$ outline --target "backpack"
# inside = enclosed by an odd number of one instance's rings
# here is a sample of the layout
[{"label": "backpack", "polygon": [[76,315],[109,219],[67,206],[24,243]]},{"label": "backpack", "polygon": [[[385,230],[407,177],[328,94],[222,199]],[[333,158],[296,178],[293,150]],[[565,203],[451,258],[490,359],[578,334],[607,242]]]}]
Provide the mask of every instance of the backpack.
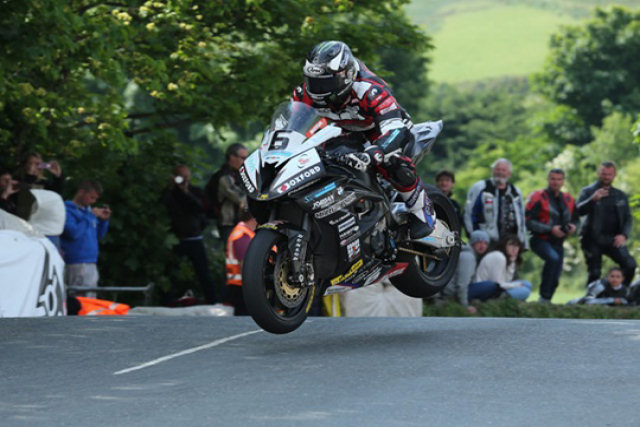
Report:
[{"label": "backpack", "polygon": [[203,206],[206,214],[208,218],[217,219],[221,218],[221,205],[218,198],[218,190],[220,178],[225,174],[225,170],[224,165],[212,175],[207,184],[204,191]]}]

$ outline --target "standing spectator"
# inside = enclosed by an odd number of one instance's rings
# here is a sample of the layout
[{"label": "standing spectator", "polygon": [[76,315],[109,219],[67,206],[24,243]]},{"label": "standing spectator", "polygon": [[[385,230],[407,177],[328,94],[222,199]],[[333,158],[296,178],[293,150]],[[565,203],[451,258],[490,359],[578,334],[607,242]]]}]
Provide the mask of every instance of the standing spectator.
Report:
[{"label": "standing spectator", "polygon": [[205,189],[207,205],[207,213],[209,217],[217,219],[217,226],[221,239],[225,245],[231,232],[238,221],[239,212],[247,207],[247,201],[245,191],[238,171],[244,162],[248,155],[247,149],[240,143],[234,143],[227,148],[225,155],[225,164],[210,179]]},{"label": "standing spectator", "polygon": [[587,287],[587,292],[584,297],[571,301],[567,304],[577,304],[575,303],[588,304],[617,305],[627,305],[627,290],[623,283],[624,279],[624,274],[622,270],[616,266],[610,269],[605,277],[592,282]]},{"label": "standing spectator", "polygon": [[[102,187],[99,182],[92,180],[85,180],[79,184],[78,189],[73,199],[65,202],[66,216],[64,230],[60,240],[66,265],[65,270],[65,281],[67,286],[80,287],[94,287],[98,285],[99,277],[97,265],[99,251],[98,243],[107,233],[111,211],[108,206],[100,207],[92,207],[102,193]],[[89,292],[87,296],[95,298],[96,292]]]},{"label": "standing spectator", "polygon": [[244,259],[249,245],[255,234],[255,229],[258,223],[247,210],[242,210],[239,215],[240,222],[235,226],[230,234],[226,247],[226,256],[225,260],[227,279],[227,284],[232,305],[234,306],[234,315],[248,315],[244,301],[242,287],[242,268]]},{"label": "standing spectator", "polygon": [[561,191],[565,181],[565,172],[561,169],[552,169],[548,174],[548,185],[546,189],[536,191],[530,194],[526,206],[526,227],[532,234],[530,241],[530,246],[534,253],[545,261],[541,276],[540,293],[539,302],[546,303],[550,302],[557,287],[562,270],[564,255],[563,243],[566,238],[576,232],[578,220],[575,201],[571,195]]},{"label": "standing spectator", "polygon": [[635,273],[636,263],[630,254],[626,246],[626,242],[630,234],[632,225],[632,218],[627,196],[624,192],[611,186],[616,176],[616,165],[612,162],[602,162],[598,169],[598,180],[593,184],[583,188],[580,193],[577,204],[577,210],[582,219],[581,238],[581,244],[588,269],[587,285],[601,277],[602,255],[606,255],[620,266],[624,274],[626,286],[632,282]]},{"label": "standing spectator", "polygon": [[522,263],[521,254],[524,248],[521,241],[515,236],[507,236],[499,242],[497,250],[490,252],[482,258],[478,266],[475,279],[477,281],[469,286],[469,300],[479,299],[484,300],[497,297],[504,291],[511,297],[520,300],[526,300],[530,294],[531,284],[525,280],[516,280],[516,270],[518,265]]},{"label": "standing spectator", "polygon": [[[456,213],[461,227],[463,230],[465,227],[464,220],[461,207],[457,201],[452,198],[452,193],[455,183],[455,176],[454,172],[448,169],[443,169],[435,174],[436,187],[441,191],[447,196],[454,207]],[[469,233],[467,230],[467,236]]]},{"label": "standing spectator", "polygon": [[[185,165],[179,165],[174,168],[171,182],[164,192],[162,198],[163,202],[168,210],[171,221],[171,229],[180,241],[175,250],[179,255],[187,257],[191,262],[193,266],[206,300],[210,304],[215,304],[217,300],[214,283],[209,268],[203,237],[203,231],[207,225],[207,220],[204,213],[203,202],[203,190],[190,184],[191,176],[189,168]],[[171,298],[179,296],[176,289],[172,289],[170,293]]]},{"label": "standing spectator", "polygon": [[456,272],[451,280],[443,290],[442,295],[446,298],[451,298],[456,297],[461,304],[466,307],[470,314],[474,314],[477,312],[476,308],[469,303],[468,290],[471,283],[474,282],[476,271],[478,261],[484,256],[488,249],[490,240],[488,234],[482,230],[476,230],[471,233],[469,245],[463,245],[461,251],[459,260]]},{"label": "standing spectator", "polygon": [[516,235],[523,245],[527,246],[523,200],[520,190],[508,181],[512,174],[512,165],[509,160],[501,158],[492,163],[493,177],[489,179],[478,181],[471,187],[467,195],[464,216],[465,227],[469,232],[479,229],[485,230],[489,235],[493,246],[506,235]]},{"label": "standing spectator", "polygon": [[[44,189],[56,192],[61,195],[62,194],[64,178],[62,174],[62,170],[58,162],[54,160],[44,162],[41,155],[35,152],[28,154],[22,166],[18,171],[15,178],[19,181],[21,190],[36,189]],[[36,201],[29,191],[19,191],[16,195],[16,215],[26,220],[30,219],[33,203]],[[48,171],[49,176],[45,176],[45,171]]]},{"label": "standing spectator", "polygon": [[7,171],[0,171],[0,208],[14,215],[16,211],[16,206],[13,195],[18,191],[17,185],[17,181],[13,181],[11,174]]}]

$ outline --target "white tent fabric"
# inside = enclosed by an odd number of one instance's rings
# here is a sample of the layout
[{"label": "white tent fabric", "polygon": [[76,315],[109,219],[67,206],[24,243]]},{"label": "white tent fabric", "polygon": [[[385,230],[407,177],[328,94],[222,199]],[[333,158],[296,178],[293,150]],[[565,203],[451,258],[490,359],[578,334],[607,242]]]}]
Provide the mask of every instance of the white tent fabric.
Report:
[{"label": "white tent fabric", "polygon": [[53,191],[37,189],[30,190],[36,201],[36,206],[29,220],[30,224],[38,231],[44,235],[53,236],[61,235],[64,229],[66,211],[62,197]]},{"label": "white tent fabric", "polygon": [[418,317],[422,316],[422,299],[410,297],[405,295],[395,288],[387,279],[379,283],[353,290],[340,295],[344,311],[345,317]]},{"label": "white tent fabric", "polygon": [[43,237],[43,235],[34,229],[32,225],[20,218],[5,211],[0,208],[0,230],[12,230],[21,232],[26,235],[36,237]]},{"label": "white tent fabric", "polygon": [[[0,317],[29,317],[65,315],[64,263],[57,250],[47,238],[26,236],[23,232],[12,230],[0,230]],[[0,219],[7,219],[1,215]]]}]

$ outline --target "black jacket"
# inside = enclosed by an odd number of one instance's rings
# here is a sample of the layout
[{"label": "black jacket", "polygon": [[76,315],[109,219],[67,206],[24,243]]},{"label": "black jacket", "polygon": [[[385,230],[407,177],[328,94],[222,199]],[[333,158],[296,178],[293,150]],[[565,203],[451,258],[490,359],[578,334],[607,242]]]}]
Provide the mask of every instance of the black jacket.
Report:
[{"label": "black jacket", "polygon": [[203,191],[199,188],[189,185],[188,192],[185,193],[176,186],[172,186],[166,189],[162,198],[163,202],[167,208],[171,219],[171,229],[180,240],[201,236],[203,231],[207,224],[203,206]]},{"label": "black jacket", "polygon": [[[583,188],[580,193],[577,204],[577,213],[583,217],[586,216],[582,225],[581,234],[584,238],[596,240],[601,235],[602,223],[608,219],[603,217],[602,206],[601,202],[594,202],[592,198],[594,194],[601,186],[599,180],[591,185]],[[626,194],[617,188],[610,187],[609,196],[614,198],[618,219],[619,229],[617,234],[623,234],[628,238],[631,232],[632,220],[628,199]]]}]

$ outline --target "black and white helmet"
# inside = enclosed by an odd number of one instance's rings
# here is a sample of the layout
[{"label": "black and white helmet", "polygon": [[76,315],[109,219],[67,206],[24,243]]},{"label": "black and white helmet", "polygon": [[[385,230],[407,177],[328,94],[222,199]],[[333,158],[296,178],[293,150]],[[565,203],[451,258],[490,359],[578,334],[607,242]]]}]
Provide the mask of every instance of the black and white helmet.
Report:
[{"label": "black and white helmet", "polygon": [[342,41],[325,41],[316,45],[308,54],[303,69],[307,92],[314,101],[321,103],[333,105],[342,105],[346,99],[359,69],[358,64],[349,47]]}]

